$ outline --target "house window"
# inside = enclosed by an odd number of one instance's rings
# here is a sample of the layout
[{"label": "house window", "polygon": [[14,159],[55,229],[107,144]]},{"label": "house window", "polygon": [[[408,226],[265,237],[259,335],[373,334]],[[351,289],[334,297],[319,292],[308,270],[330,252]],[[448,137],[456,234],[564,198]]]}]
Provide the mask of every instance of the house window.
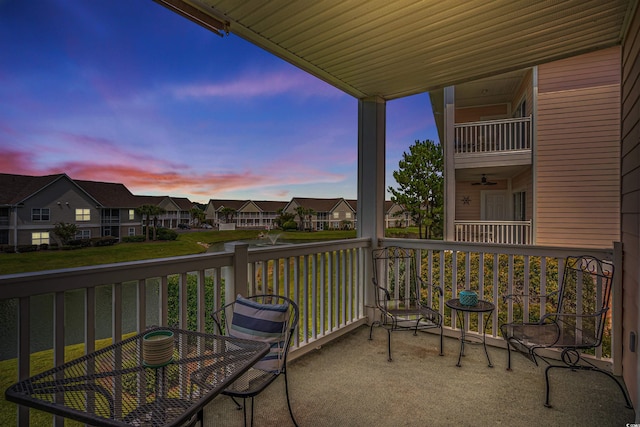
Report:
[{"label": "house window", "polygon": [[350,212],[346,212],[345,214],[345,218],[347,219],[351,219],[352,217],[352,213]]},{"label": "house window", "polygon": [[90,239],[91,237],[91,230],[78,230],[75,236],[75,239]]},{"label": "house window", "polygon": [[333,212],[333,218],[335,219],[339,219],[339,212]]},{"label": "house window", "polygon": [[89,221],[90,219],[90,209],[76,209],[75,212],[75,220],[78,221]]},{"label": "house window", "polygon": [[135,218],[135,210],[133,209],[129,209],[128,214],[129,220],[134,220]]},{"label": "house window", "polygon": [[32,211],[32,221],[49,221],[50,219],[50,209],[48,208],[33,208]]},{"label": "house window", "polygon": [[522,221],[526,220],[526,192],[522,191],[523,192],[516,192],[513,196],[514,206],[513,210],[514,214],[514,220],[518,221]]},{"label": "house window", "polygon": [[135,227],[129,227],[128,230],[128,235],[130,236],[134,236],[136,235],[135,230],[136,232]]},{"label": "house window", "polygon": [[9,230],[0,230],[0,245],[8,245],[9,243]]},{"label": "house window", "polygon": [[32,232],[32,245],[50,244],[49,232]]}]

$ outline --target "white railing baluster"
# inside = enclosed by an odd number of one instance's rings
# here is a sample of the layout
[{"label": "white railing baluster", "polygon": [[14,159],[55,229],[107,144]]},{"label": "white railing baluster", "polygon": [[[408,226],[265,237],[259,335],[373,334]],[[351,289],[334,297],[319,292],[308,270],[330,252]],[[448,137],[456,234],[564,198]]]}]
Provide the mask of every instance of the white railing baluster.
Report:
[{"label": "white railing baluster", "polygon": [[517,118],[454,124],[454,135],[455,139],[454,150],[455,154],[473,154],[499,152],[531,149],[530,139],[531,125],[531,117],[526,117],[522,118]]}]

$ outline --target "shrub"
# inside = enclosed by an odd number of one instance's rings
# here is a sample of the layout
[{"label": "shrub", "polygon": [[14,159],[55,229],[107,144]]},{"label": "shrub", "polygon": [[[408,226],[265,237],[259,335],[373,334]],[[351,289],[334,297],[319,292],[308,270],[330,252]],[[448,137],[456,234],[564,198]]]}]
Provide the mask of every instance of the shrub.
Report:
[{"label": "shrub", "polygon": [[178,236],[177,232],[173,230],[165,228],[159,228],[157,232],[157,239],[166,241],[169,240],[176,240]]},{"label": "shrub", "polygon": [[38,245],[19,245],[17,249],[18,249],[18,252],[23,253],[28,252],[32,252],[37,251],[38,247]]},{"label": "shrub", "polygon": [[39,249],[42,250],[48,250],[49,246],[49,244],[44,243],[40,245]]},{"label": "shrub", "polygon": [[118,239],[112,236],[107,236],[103,237],[92,239],[93,243],[93,246],[98,247],[106,246],[110,246],[114,244],[118,241]]},{"label": "shrub", "polygon": [[146,238],[145,237],[144,235],[135,235],[133,236],[126,236],[122,238],[122,242],[127,243],[133,243],[140,242],[144,242]]},{"label": "shrub", "polygon": [[288,221],[284,223],[282,227],[284,231],[293,230],[297,230],[298,226],[296,222],[294,221]]},{"label": "shrub", "polygon": [[4,245],[0,247],[0,249],[5,253],[15,253],[15,249],[14,246],[10,245]]}]

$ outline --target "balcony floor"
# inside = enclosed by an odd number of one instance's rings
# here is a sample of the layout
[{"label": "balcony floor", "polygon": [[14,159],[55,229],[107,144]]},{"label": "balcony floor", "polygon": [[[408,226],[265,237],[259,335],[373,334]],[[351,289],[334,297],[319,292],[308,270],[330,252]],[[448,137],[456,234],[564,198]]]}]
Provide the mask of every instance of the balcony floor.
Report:
[{"label": "balcony floor", "polygon": [[[634,410],[627,409],[619,389],[607,376],[592,372],[573,372],[563,369],[551,370],[551,409],[543,407],[545,389],[544,366],[537,367],[518,353],[513,355],[511,372],[506,371],[507,350],[489,347],[489,353],[495,368],[488,368],[482,346],[467,344],[461,367],[456,367],[460,341],[445,337],[444,346],[445,356],[438,356],[438,336],[430,334],[392,333],[393,362],[388,362],[386,354],[386,332],[379,328],[374,329],[374,341],[368,341],[368,327],[360,327],[341,338],[293,361],[289,366],[290,391],[293,409],[300,426],[452,426],[539,425],[622,426],[635,420]],[[256,399],[255,426],[292,425],[287,409],[282,378]],[[237,411],[228,397],[219,396],[205,409],[205,425],[242,425],[242,411]]]}]

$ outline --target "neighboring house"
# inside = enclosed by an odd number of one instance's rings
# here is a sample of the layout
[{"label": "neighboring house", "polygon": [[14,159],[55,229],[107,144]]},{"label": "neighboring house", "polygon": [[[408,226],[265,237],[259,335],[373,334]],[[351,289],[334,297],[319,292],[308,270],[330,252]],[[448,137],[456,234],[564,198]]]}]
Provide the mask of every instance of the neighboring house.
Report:
[{"label": "neighboring house", "polygon": [[10,245],[16,247],[20,245],[36,245],[60,243],[53,232],[56,222],[74,223],[79,228],[76,238],[81,239],[109,236],[119,238],[126,235],[139,234],[141,231],[140,218],[135,215],[135,198],[123,184],[73,180],[65,174],[42,176],[32,176],[5,174],[0,174],[0,245]]},{"label": "neighboring house", "polygon": [[620,96],[621,56],[620,47],[614,47],[468,83],[430,93],[440,136],[445,152],[446,222],[444,239],[460,241],[592,247],[609,247],[620,238]]},{"label": "neighboring house", "polygon": [[408,212],[400,205],[390,200],[386,200],[384,204],[385,216],[384,218],[385,222],[385,228],[405,228],[410,226],[414,224],[410,217]]},{"label": "neighboring house", "polygon": [[238,219],[245,222],[247,227],[270,229],[274,228],[274,220],[279,216],[281,211],[286,207],[287,203],[286,201],[271,201],[262,200],[258,201],[251,201],[244,206],[238,213]]},{"label": "neighboring house", "polygon": [[[164,209],[164,213],[157,216],[157,221],[156,223],[158,227],[170,228],[175,229],[180,224],[189,224],[191,220],[191,214],[190,212],[194,205],[188,198],[179,198],[167,196],[135,196],[137,202],[137,206],[148,205],[157,206]],[[153,218],[151,218],[151,225],[153,225]]]},{"label": "neighboring house", "polygon": [[[220,228],[220,224],[229,224],[231,223],[236,224],[237,212],[250,201],[246,200],[218,199],[210,199],[205,209],[205,217],[207,221],[211,221],[214,226]],[[235,212],[231,215],[224,215],[228,208]]]},{"label": "neighboring house", "polygon": [[[343,198],[333,198],[329,199],[313,198],[304,198],[294,197],[285,207],[284,212],[295,214],[298,207],[312,210],[312,214],[305,218],[301,228],[306,229],[317,230],[355,228],[355,208]],[[301,218],[296,216],[295,221],[300,225]]]}]

